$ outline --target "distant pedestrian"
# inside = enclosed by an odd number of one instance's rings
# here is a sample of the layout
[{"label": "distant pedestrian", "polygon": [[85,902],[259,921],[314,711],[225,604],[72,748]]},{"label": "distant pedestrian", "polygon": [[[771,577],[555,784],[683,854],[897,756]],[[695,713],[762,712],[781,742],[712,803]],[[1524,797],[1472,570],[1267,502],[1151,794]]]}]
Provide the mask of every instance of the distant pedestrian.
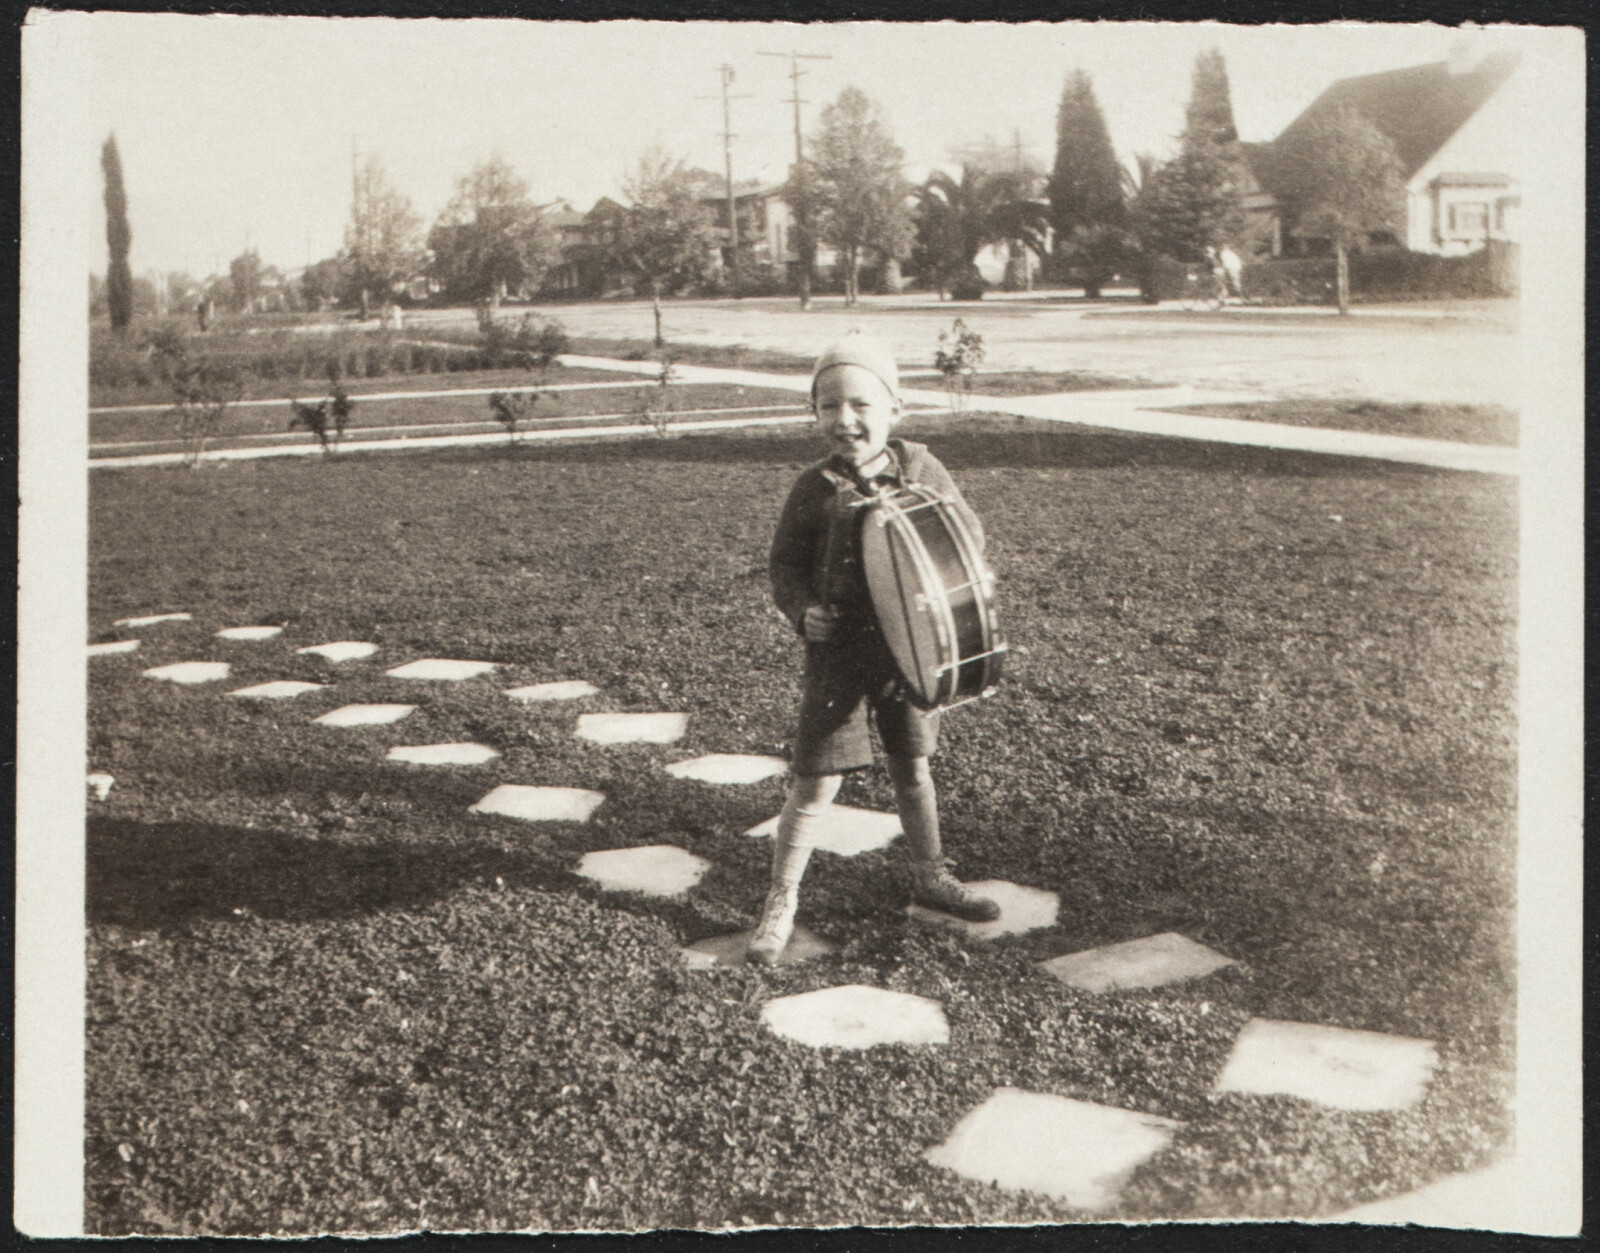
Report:
[{"label": "distant pedestrian", "polygon": [[1238,254],[1229,245],[1224,245],[1218,255],[1226,283],[1228,295],[1235,298],[1242,298],[1242,261]]}]

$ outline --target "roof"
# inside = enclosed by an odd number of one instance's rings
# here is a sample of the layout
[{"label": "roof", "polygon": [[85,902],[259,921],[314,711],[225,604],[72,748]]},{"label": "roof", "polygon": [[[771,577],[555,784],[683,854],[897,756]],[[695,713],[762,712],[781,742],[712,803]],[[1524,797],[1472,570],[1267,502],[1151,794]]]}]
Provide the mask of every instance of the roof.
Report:
[{"label": "roof", "polygon": [[1510,187],[1512,180],[1508,175],[1497,173],[1469,173],[1448,172],[1439,174],[1433,181],[1433,185],[1441,187],[1492,188]]},{"label": "roof", "polygon": [[1329,86],[1273,143],[1282,144],[1315,117],[1341,105],[1351,105],[1393,141],[1402,166],[1403,177],[1409,180],[1488,100],[1514,71],[1520,58],[1517,52],[1506,50],[1488,55],[1471,71],[1451,74],[1449,62],[1444,61],[1340,80]]}]

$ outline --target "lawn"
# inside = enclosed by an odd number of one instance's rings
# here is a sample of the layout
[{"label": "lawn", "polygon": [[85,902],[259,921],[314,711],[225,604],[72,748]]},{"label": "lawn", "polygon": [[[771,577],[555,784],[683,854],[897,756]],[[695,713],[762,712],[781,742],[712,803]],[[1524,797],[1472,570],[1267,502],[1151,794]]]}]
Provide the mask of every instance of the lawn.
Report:
[{"label": "lawn", "polygon": [[1276,400],[1251,403],[1186,406],[1173,411],[1205,416],[1387,434],[1488,445],[1516,446],[1519,441],[1518,413],[1502,406],[1431,403],[1390,403],[1356,400]]},{"label": "lawn", "polygon": [[[771,407],[802,410],[803,398],[790,391],[725,384],[674,384],[664,389],[647,377],[600,371],[555,371],[544,378],[543,387],[577,383],[607,385],[586,390],[542,392],[530,416],[518,426],[523,431],[559,426],[641,422],[646,404],[654,414]],[[458,395],[445,393],[407,398],[356,400],[346,439],[395,434],[398,427],[411,435],[503,430],[489,406],[487,395]],[[95,414],[90,417],[91,448],[111,453],[154,451],[150,443],[175,450],[182,445],[173,413],[163,410]],[[287,426],[292,412],[287,399],[279,405],[234,407],[228,410],[207,448],[264,442],[313,443],[311,433]],[[525,393],[539,390],[541,383],[528,372],[448,375],[452,389],[504,388]],[[380,393],[438,390],[413,386],[410,377],[388,377],[372,389]]]},{"label": "lawn", "polygon": [[[117,638],[117,617],[189,609],[196,620],[144,629],[139,652],[90,662],[90,766],[117,779],[89,819],[88,1224],[100,1234],[1063,1222],[1090,1217],[1053,1200],[972,1183],[921,1160],[996,1085],[1055,1093],[1183,1120],[1171,1145],[1138,1169],[1109,1218],[1323,1215],[1485,1162],[1507,1138],[1513,991],[1515,485],[1501,478],[968,418],[915,418],[987,524],[1013,656],[998,695],[949,714],[935,773],[957,872],[1059,891],[1058,926],[987,945],[907,922],[900,846],[850,859],[816,855],[800,918],[842,951],[798,968],[686,970],[679,945],[751,924],[765,881],[767,845],[741,833],[778,811],[782,781],[722,789],[666,776],[663,764],[707,752],[785,753],[797,690],[797,643],[768,603],[764,554],[781,496],[814,447],[798,433],[99,472],[91,478],[91,638]],[[1423,1102],[1405,1112],[1343,1113],[1289,1097],[1212,1092],[1236,1031],[1253,1015],[1432,1039],[1441,1062]],[[949,1045],[818,1052],[769,1034],[756,1017],[770,997],[853,981],[936,997],[951,1022]],[[1243,963],[1156,993],[1084,994],[1040,971],[1039,959],[1172,929]],[[703,882],[678,902],[603,893],[571,872],[584,851],[655,843],[677,843],[714,863]],[[608,797],[589,824],[525,824],[466,811],[500,781],[593,787]],[[687,711],[682,744],[601,747],[573,737],[574,714],[594,709]],[[481,768],[432,771],[385,762],[388,745],[476,739],[504,754]],[[384,677],[384,668],[430,655],[499,662],[493,678],[430,686]],[[309,721],[346,702],[398,700],[420,707],[398,725],[339,731]],[[184,689],[139,677],[145,666],[214,657],[234,663],[227,683]],[[514,706],[501,689],[575,677],[602,688],[577,706]],[[336,685],[283,703],[233,700],[225,690],[281,677]],[[380,644],[374,659],[335,667],[293,649],[342,638]],[[887,782],[879,770],[848,781],[841,801],[887,810]],[[276,641],[223,643],[221,626],[283,624]]]}]

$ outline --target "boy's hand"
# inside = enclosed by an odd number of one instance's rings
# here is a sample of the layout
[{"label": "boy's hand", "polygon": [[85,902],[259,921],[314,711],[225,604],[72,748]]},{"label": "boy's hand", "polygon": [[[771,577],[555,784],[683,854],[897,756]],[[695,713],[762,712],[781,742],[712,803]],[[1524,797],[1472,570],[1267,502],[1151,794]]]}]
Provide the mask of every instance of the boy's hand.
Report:
[{"label": "boy's hand", "polygon": [[825,642],[833,637],[838,615],[837,610],[818,605],[812,605],[807,608],[803,616],[802,626],[804,638],[810,642]]}]

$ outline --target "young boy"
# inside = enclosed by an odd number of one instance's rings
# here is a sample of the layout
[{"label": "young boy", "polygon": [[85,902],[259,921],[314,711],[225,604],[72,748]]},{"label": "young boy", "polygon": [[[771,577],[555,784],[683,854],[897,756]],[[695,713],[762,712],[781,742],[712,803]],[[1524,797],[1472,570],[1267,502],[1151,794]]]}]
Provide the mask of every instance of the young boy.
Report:
[{"label": "young boy", "polygon": [[749,948],[750,960],[771,966],[781,958],[792,932],[800,882],[821,824],[845,773],[873,764],[868,728],[869,708],[882,738],[901,823],[911,848],[914,901],[974,922],[998,917],[998,906],[955,880],[943,862],[935,793],[927,761],[937,744],[939,716],[910,704],[871,607],[860,559],[861,502],[881,487],[917,482],[951,499],[982,544],[982,529],[942,464],[922,445],[889,438],[902,413],[896,364],[886,346],[855,330],[825,349],[814,366],[810,405],[832,454],[801,473],[784,504],[770,554],[770,574],[776,603],[805,641],[803,687],[790,790],[774,840],[770,892]]}]

